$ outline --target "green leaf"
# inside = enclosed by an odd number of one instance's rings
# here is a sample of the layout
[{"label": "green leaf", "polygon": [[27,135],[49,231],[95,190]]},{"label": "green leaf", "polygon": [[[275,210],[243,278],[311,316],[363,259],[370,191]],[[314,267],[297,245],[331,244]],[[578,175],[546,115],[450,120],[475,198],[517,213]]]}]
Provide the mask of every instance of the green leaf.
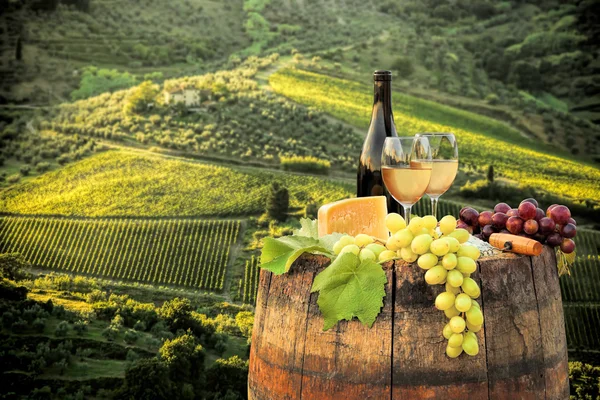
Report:
[{"label": "green leaf", "polygon": [[378,263],[370,260],[362,261],[355,255],[351,253],[346,253],[336,258],[334,262],[319,274],[314,280],[311,292],[319,291],[319,297],[317,303],[324,318],[324,330],[328,330],[341,320],[350,320],[355,316],[366,326],[371,327],[382,308],[385,295],[386,274]]},{"label": "green leaf", "polygon": [[301,229],[293,231],[293,235],[298,236],[302,236],[309,237],[315,239],[319,239],[318,232],[318,220],[313,220],[306,218],[300,218]]},{"label": "green leaf", "polygon": [[334,233],[323,236],[319,239],[320,243],[325,247],[332,253],[333,253],[333,247],[336,242],[344,235],[339,233]]},{"label": "green leaf", "polygon": [[285,236],[277,239],[269,238],[265,238],[261,256],[261,268],[268,270],[278,275],[288,272],[294,261],[304,253],[321,254],[331,257],[332,253],[317,240],[306,236]]}]

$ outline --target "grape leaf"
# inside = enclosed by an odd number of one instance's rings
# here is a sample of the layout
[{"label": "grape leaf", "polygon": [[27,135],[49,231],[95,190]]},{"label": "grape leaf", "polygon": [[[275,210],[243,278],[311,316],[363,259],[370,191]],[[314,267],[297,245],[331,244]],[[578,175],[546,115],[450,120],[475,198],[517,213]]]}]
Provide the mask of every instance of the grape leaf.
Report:
[{"label": "grape leaf", "polygon": [[556,250],[557,261],[558,273],[559,277],[563,275],[570,275],[571,273],[570,269],[573,265],[576,257],[576,252],[574,251],[571,253],[567,254],[563,252],[559,249]]},{"label": "grape leaf", "polygon": [[306,218],[300,218],[301,229],[293,231],[293,235],[310,237],[314,239],[319,239],[318,232],[318,224],[317,220],[313,220]]},{"label": "grape leaf", "polygon": [[316,276],[310,293],[319,291],[319,297],[317,303],[324,318],[324,331],[329,329],[341,320],[350,320],[355,316],[366,326],[371,327],[382,308],[385,295],[386,274],[378,263],[370,260],[361,261],[357,256],[351,253],[345,253],[336,258],[334,262]]},{"label": "grape leaf", "polygon": [[264,239],[264,243],[261,255],[261,268],[268,270],[277,275],[288,272],[294,261],[304,253],[321,254],[331,258],[334,254],[318,240],[313,238],[304,236],[293,235],[291,236],[286,236],[276,239],[268,237]]}]

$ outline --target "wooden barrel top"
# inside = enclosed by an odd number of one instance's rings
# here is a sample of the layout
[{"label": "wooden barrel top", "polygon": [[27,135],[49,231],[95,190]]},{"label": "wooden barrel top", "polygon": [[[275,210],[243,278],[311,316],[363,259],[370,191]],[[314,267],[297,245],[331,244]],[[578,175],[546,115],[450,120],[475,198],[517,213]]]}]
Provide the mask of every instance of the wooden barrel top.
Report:
[{"label": "wooden barrel top", "polygon": [[482,296],[478,299],[485,317],[484,328],[477,334],[481,350],[475,358],[464,354],[454,360],[445,355],[446,342],[441,333],[447,320],[444,313],[434,308],[435,296],[444,290],[443,285],[429,286],[424,282],[423,271],[415,265],[403,262],[389,263],[385,266],[388,282],[382,311],[370,330],[356,320],[340,322],[329,331],[323,331],[323,319],[317,305],[317,293],[310,293],[314,277],[329,263],[325,257],[305,255],[294,264],[288,274],[275,276],[266,271],[261,271],[250,359],[249,399],[438,399],[568,399],[569,391],[566,341],[561,298],[554,251],[546,246],[540,257],[526,257],[508,253],[478,260],[478,272],[471,275],[482,287]]}]

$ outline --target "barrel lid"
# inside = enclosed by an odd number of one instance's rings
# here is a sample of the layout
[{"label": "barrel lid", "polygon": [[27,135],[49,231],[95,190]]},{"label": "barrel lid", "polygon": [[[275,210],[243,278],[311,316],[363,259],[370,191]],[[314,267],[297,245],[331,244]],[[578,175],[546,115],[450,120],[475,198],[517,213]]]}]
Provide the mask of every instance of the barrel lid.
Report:
[{"label": "barrel lid", "polygon": [[391,81],[392,79],[392,72],[388,70],[377,70],[373,73],[374,81]]}]

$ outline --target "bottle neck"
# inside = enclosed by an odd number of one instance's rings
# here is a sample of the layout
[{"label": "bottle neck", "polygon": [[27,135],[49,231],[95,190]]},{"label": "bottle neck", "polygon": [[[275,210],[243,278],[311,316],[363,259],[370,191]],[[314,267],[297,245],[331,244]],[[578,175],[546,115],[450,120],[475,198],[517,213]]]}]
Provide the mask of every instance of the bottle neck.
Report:
[{"label": "bottle neck", "polygon": [[373,105],[372,120],[383,118],[383,121],[385,125],[386,136],[392,136],[394,122],[393,121],[391,86],[391,81],[374,81],[374,98]]}]

